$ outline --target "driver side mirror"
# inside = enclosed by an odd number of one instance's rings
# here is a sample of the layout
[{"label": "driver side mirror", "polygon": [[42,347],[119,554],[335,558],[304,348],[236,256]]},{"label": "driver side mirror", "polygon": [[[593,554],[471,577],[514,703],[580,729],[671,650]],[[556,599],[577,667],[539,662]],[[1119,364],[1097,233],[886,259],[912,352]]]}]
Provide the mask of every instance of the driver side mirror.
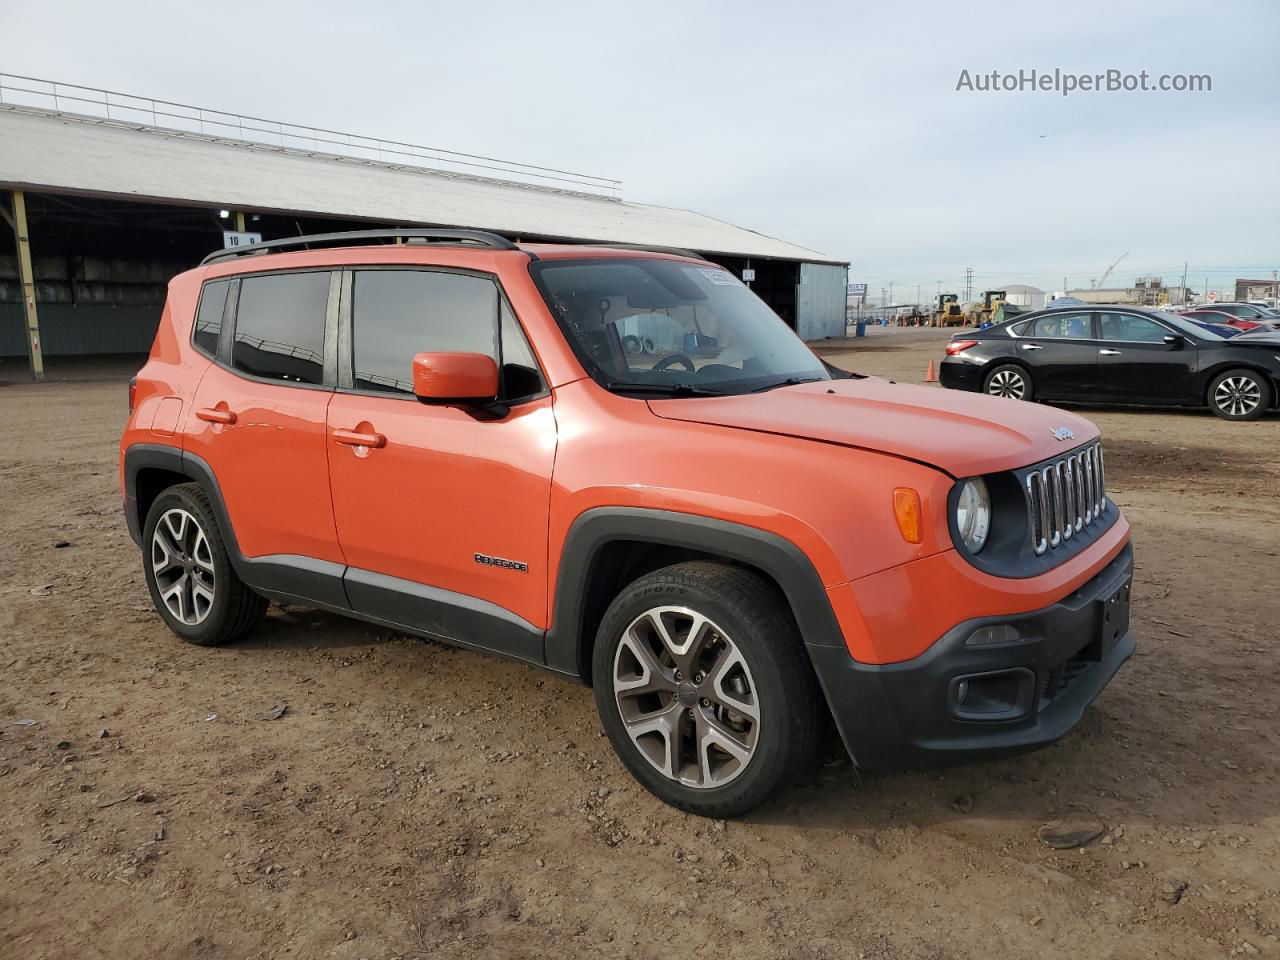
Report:
[{"label": "driver side mirror", "polygon": [[1185,341],[1183,337],[1176,335],[1167,335],[1162,339],[1167,348],[1173,350],[1181,349],[1185,345]]},{"label": "driver side mirror", "polygon": [[415,355],[413,361],[413,386],[415,395],[421,403],[447,405],[463,405],[492,402],[496,399],[499,387],[499,374],[495,361],[485,354],[457,352],[423,352]]}]

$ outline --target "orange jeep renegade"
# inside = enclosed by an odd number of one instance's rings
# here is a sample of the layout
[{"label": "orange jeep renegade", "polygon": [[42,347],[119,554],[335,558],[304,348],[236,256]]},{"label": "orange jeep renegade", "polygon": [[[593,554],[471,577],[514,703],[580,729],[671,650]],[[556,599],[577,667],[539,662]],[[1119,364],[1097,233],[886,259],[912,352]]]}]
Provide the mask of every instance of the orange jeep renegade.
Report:
[{"label": "orange jeep renegade", "polygon": [[119,457],[125,512],[157,611],[174,633],[195,644],[222,644],[251,630],[271,600],[307,605],[526,661],[592,684],[602,724],[627,769],[661,800],[702,815],[741,815],[807,770],[829,715],[858,767],[895,768],[1032,749],[1062,738],[1135,648],[1128,620],[1132,563],[1128,523],[1107,496],[1097,428],[1060,410],[853,375],[824,364],[734,275],[689,253],[524,244],[473,231],[407,230],[321,235],[220,252],[173,280],[150,358],[136,378]]}]

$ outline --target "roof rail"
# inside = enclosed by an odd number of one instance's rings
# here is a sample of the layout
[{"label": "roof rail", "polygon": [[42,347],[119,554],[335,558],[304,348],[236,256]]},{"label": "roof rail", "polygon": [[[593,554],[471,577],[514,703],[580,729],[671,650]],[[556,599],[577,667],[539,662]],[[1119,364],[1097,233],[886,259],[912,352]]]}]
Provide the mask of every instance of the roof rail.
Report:
[{"label": "roof rail", "polygon": [[425,229],[362,230],[303,236],[268,241],[214,251],[201,260],[201,265],[242,256],[309,248],[324,245],[353,245],[366,241],[403,240],[409,243],[438,243],[488,247],[501,250],[519,250],[516,245],[504,237],[485,231],[461,229]]},{"label": "roof rail", "polygon": [[625,242],[595,241],[575,241],[575,245],[630,250],[641,252],[662,253],[708,262],[707,258],[691,250],[682,248]]}]

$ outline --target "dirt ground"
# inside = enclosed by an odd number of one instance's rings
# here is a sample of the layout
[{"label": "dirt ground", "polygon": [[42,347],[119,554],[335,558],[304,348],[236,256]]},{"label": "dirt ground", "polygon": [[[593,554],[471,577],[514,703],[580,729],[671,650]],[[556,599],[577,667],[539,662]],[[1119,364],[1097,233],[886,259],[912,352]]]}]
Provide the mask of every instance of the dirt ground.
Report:
[{"label": "dirt ground", "polygon": [[[130,363],[51,365],[54,382],[35,387],[12,362],[0,366],[0,941],[0,958],[357,958],[602,957],[868,958],[1280,956],[1280,652],[1276,649],[1280,418],[1230,425],[1202,412],[1086,411],[1104,430],[1111,493],[1133,522],[1137,562],[1134,611],[1140,650],[1065,742],[1031,756],[925,774],[861,776],[833,749],[820,769],[753,816],[724,824],[684,815],[655,801],[627,776],[603,737],[588,689],[529,668],[302,609],[277,609],[247,641],[215,650],[183,645],[154,614],[121,515],[115,462]],[[916,381],[942,350],[940,333],[903,329],[824,349],[832,361],[863,372]],[[1037,839],[1041,825],[1061,816],[1099,817],[1107,830],[1084,848],[1056,851]],[[288,704],[279,720],[258,719],[275,704]]]}]

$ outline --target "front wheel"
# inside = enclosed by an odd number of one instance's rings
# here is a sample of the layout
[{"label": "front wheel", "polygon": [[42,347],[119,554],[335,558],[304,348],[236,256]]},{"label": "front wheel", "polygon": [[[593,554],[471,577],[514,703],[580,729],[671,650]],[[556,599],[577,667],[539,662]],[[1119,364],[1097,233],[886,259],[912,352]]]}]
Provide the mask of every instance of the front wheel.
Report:
[{"label": "front wheel", "polygon": [[1272,404],[1272,388],[1266,377],[1251,369],[1234,369],[1222,373],[1211,382],[1208,393],[1208,404],[1212,412],[1224,419],[1234,421],[1249,421],[1259,419]]},{"label": "front wheel", "polygon": [[611,604],[600,626],[593,655],[593,688],[603,726],[622,762],[643,786],[666,803],[705,817],[735,817],[750,811],[813,765],[821,728],[820,693],[786,603],[773,586],[753,573],[722,564],[698,561],[668,566],[631,583]]},{"label": "front wheel", "polygon": [[1013,364],[1003,364],[990,371],[984,381],[984,392],[990,395],[1018,400],[1033,400],[1033,388],[1030,375],[1023,367]]}]

